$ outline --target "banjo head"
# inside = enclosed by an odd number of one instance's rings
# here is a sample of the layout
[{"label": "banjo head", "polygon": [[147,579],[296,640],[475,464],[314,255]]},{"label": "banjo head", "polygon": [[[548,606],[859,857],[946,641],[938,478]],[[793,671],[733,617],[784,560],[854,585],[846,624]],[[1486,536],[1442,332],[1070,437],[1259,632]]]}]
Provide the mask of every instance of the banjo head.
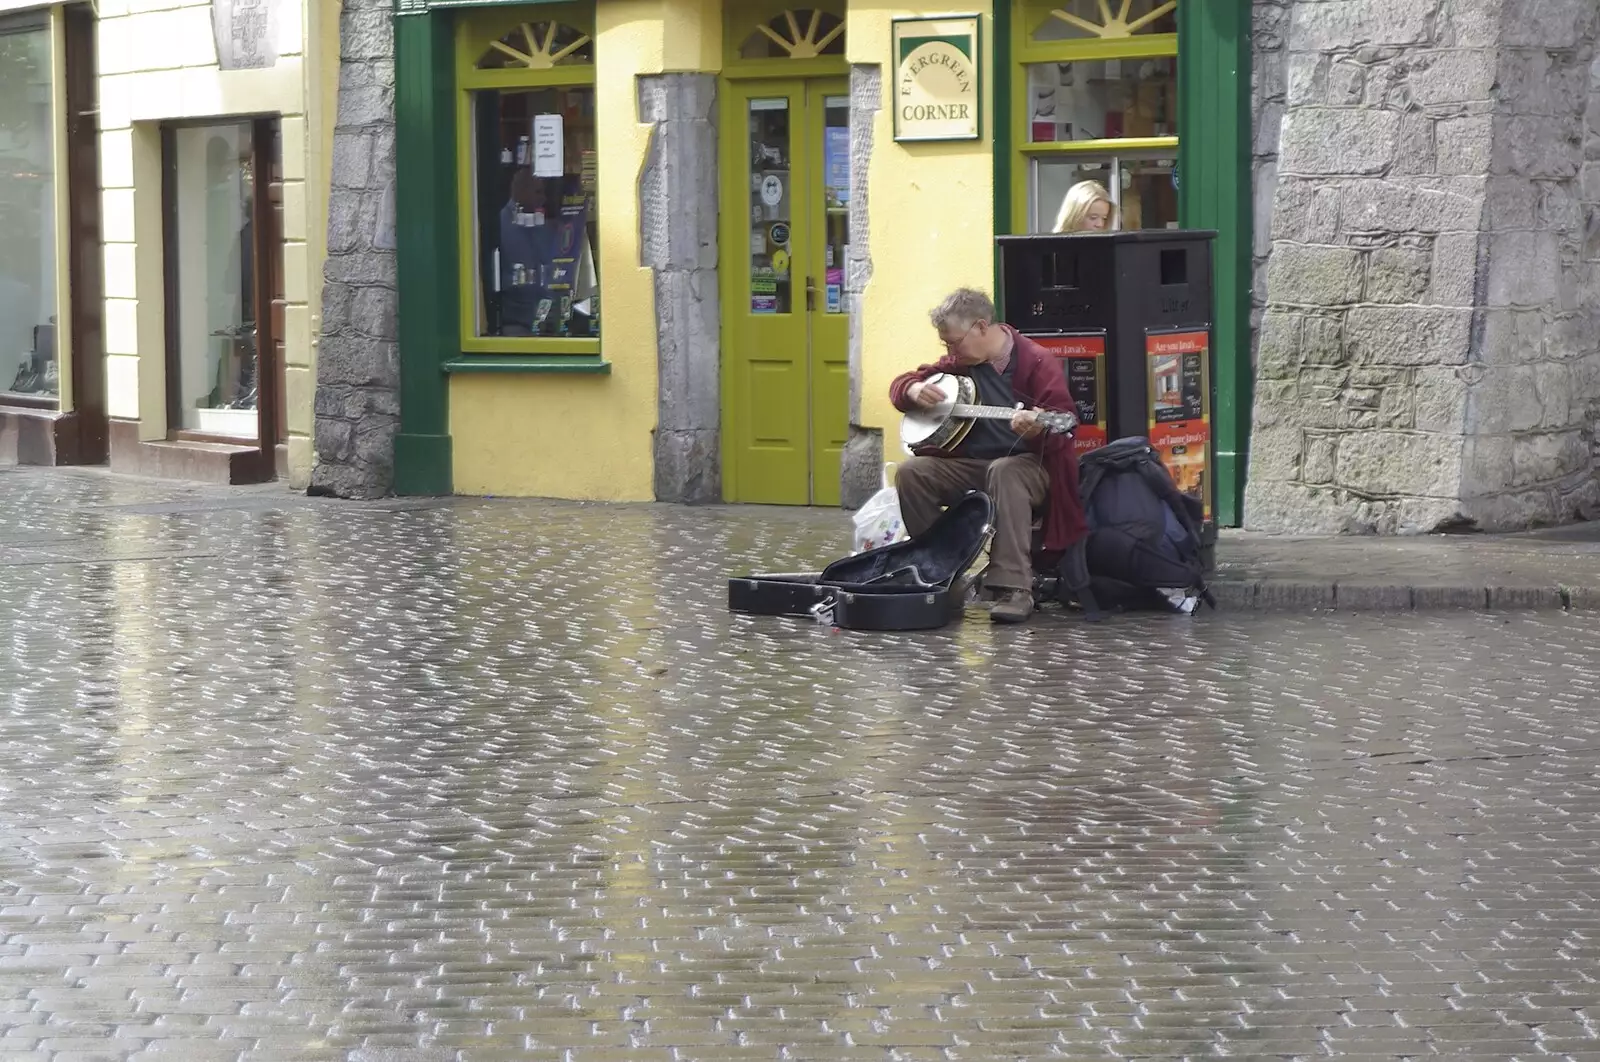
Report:
[{"label": "banjo head", "polygon": [[929,377],[926,383],[939,387],[945,394],[945,398],[936,406],[903,414],[900,429],[902,445],[908,454],[917,449],[945,449],[958,443],[970,427],[970,423],[949,417],[950,410],[957,404],[972,404],[976,396],[976,385],[969,376],[941,373]]}]

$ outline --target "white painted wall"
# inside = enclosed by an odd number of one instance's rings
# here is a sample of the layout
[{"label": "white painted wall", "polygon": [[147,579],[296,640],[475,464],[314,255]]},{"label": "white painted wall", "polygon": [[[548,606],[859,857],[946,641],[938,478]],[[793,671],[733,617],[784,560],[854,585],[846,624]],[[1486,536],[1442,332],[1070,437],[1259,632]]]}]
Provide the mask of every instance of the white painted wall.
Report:
[{"label": "white painted wall", "polygon": [[289,449],[292,483],[310,482],[315,312],[325,244],[327,180],[325,140],[333,115],[322,116],[338,74],[337,0],[275,0],[279,59],[268,69],[223,71],[219,65],[209,2],[186,0],[100,0],[99,49],[108,408],[110,416],[140,420],[140,437],[149,440],[167,437],[161,191],[160,126],[167,121],[280,114],[283,140],[285,315]]}]

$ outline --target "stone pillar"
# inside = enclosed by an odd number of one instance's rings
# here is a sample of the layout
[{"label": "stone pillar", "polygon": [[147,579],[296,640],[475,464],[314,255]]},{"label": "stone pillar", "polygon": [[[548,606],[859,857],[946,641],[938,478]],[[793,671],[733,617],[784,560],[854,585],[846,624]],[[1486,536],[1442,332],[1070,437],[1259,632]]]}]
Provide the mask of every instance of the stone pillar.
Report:
[{"label": "stone pillar", "polygon": [[1395,4],[1382,0],[1289,0],[1285,105],[1277,162],[1265,309],[1260,334],[1245,525],[1266,530],[1302,532],[1414,532],[1469,527],[1496,530],[1564,520],[1591,512],[1597,496],[1593,447],[1600,404],[1600,312],[1594,259],[1600,259],[1600,174],[1586,158],[1600,159],[1599,74],[1593,68],[1600,9],[1592,0],[1457,0],[1444,4]]},{"label": "stone pillar", "polygon": [[394,57],[392,0],[344,0],[340,20],[340,70],[329,207],[328,255],[324,270],[322,321],[317,362],[311,493],[344,497],[376,497],[389,493],[393,483],[394,439],[399,427],[399,380],[394,223]]},{"label": "stone pillar", "polygon": [[[1476,136],[1465,141],[1471,165],[1489,165],[1483,231],[1475,244],[1459,241],[1459,259],[1444,267],[1463,272],[1468,253],[1477,251],[1479,268],[1475,283],[1474,358],[1458,372],[1464,392],[1465,446],[1462,493],[1466,518],[1485,529],[1518,528],[1600,516],[1596,429],[1600,422],[1600,5],[1593,0],[1505,0],[1488,158]],[[1461,152],[1452,142],[1440,142],[1440,154]]]},{"label": "stone pillar", "polygon": [[1252,12],[1252,185],[1253,225],[1251,311],[1252,366],[1267,295],[1266,271],[1272,243],[1272,212],[1277,181],[1279,140],[1287,92],[1285,42],[1288,26],[1288,0],[1254,0]]},{"label": "stone pillar", "polygon": [[883,99],[881,67],[872,63],[852,65],[850,80],[850,158],[851,190],[849,210],[849,241],[846,248],[844,304],[849,318],[849,433],[841,459],[841,505],[848,509],[858,508],[881,486],[884,450],[881,430],[860,427],[862,372],[861,299],[873,272],[869,235],[868,174],[874,146],[874,124]]},{"label": "stone pillar", "polygon": [[720,307],[718,281],[717,75],[704,73],[670,73],[639,78],[639,118],[652,126],[645,164],[639,181],[641,264],[653,269],[658,359],[658,420],[653,442],[654,494],[658,502],[709,503],[720,501]]}]

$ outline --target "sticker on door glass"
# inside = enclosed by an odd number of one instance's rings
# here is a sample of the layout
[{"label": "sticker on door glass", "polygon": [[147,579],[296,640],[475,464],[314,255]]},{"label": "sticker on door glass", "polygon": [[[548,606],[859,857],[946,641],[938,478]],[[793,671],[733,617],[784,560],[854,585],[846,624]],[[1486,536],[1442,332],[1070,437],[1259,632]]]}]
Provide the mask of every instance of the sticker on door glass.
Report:
[{"label": "sticker on door glass", "polygon": [[773,314],[778,312],[777,301],[777,281],[773,276],[754,275],[751,280],[751,313],[756,314]]},{"label": "sticker on door glass", "polygon": [[834,314],[842,312],[842,300],[843,272],[842,268],[826,268],[825,273],[826,299],[826,312]]}]

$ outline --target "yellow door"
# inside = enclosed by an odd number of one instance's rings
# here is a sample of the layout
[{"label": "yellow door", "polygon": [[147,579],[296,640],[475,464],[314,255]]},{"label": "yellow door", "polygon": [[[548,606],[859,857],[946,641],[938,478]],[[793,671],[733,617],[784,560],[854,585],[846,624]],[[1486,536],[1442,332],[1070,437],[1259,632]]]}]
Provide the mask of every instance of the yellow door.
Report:
[{"label": "yellow door", "polygon": [[725,499],[737,502],[838,505],[840,456],[848,433],[848,322],[843,299],[844,256],[848,237],[849,168],[848,99],[844,81],[741,81],[725,91],[722,224],[723,475]]}]

